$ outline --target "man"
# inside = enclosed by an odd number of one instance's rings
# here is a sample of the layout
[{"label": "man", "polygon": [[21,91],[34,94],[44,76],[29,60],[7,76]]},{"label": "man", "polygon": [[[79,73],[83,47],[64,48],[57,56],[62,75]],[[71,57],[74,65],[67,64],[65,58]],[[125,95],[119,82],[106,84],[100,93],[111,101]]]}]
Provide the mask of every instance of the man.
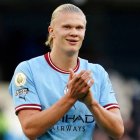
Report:
[{"label": "man", "polygon": [[71,4],[63,4],[56,8],[53,13],[50,25],[48,28],[49,34],[48,41],[45,43],[51,47],[51,51],[41,56],[20,63],[17,67],[9,86],[9,90],[13,98],[15,109],[21,124],[25,137],[31,140],[65,140],[63,139],[72,140],[87,140],[92,139],[94,129],[96,123],[110,136],[114,138],[118,138],[122,136],[124,130],[123,123],[120,113],[118,104],[115,97],[107,72],[99,65],[90,63],[86,60],[78,57],[79,50],[84,39],[86,27],[86,18],[83,12],[77,7]]}]

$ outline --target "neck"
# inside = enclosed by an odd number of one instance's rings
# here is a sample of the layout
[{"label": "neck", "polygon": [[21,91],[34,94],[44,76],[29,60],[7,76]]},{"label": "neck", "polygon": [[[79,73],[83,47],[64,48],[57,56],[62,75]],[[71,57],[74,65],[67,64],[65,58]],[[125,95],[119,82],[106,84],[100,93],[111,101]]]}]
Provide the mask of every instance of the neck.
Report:
[{"label": "neck", "polygon": [[51,51],[50,56],[52,61],[54,65],[63,70],[68,71],[69,71],[70,68],[74,69],[77,65],[77,62],[78,54],[69,55],[62,53],[57,52],[57,53],[54,51],[55,52]]}]

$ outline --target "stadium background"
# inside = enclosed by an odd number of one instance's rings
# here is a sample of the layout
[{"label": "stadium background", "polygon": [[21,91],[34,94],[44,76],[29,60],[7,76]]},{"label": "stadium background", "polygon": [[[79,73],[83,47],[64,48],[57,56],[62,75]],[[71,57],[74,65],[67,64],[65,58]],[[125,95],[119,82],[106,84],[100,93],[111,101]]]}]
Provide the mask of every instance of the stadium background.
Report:
[{"label": "stadium background", "polygon": [[[132,138],[136,140],[140,137],[140,132],[139,121],[140,113],[139,109],[140,105],[140,44],[140,0],[40,0],[21,0],[23,1],[15,0],[0,0],[0,109],[6,120],[5,120],[8,124],[6,133],[8,133],[4,140],[13,140],[20,140],[20,136],[22,135],[20,125],[14,113],[14,108],[10,97],[8,93],[8,85],[17,64],[22,61],[40,55],[50,50],[43,44],[46,40],[48,31],[47,28],[49,24],[51,14],[57,6],[63,3],[72,3],[77,5],[83,10],[87,17],[87,26],[86,35],[83,46],[80,52],[80,56],[90,60],[92,63],[101,63],[109,73],[115,90],[116,90],[121,109],[122,114],[125,124],[127,124],[126,134],[122,139],[127,137],[128,139]],[[97,132],[95,139],[108,139],[103,132]],[[105,137],[101,138],[101,133]]]}]

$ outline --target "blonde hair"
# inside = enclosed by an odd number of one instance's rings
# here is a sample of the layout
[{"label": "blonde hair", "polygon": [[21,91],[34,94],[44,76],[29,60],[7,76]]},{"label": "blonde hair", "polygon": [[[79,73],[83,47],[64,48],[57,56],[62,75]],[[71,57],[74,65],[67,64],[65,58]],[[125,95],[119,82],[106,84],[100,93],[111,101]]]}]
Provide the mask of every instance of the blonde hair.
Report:
[{"label": "blonde hair", "polygon": [[[58,13],[65,12],[75,12],[80,14],[84,16],[86,21],[86,17],[82,10],[78,7],[72,4],[63,4],[59,6],[53,11],[50,24],[51,25],[54,19],[57,17]],[[45,43],[48,47],[49,45],[51,49],[52,47],[53,39],[51,35],[49,34],[48,33],[48,37],[46,42]]]}]

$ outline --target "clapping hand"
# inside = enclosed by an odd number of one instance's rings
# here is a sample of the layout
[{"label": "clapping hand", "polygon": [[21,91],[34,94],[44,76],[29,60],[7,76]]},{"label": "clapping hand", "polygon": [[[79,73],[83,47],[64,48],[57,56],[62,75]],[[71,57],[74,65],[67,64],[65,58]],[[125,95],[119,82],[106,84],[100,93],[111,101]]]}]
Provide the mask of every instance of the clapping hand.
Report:
[{"label": "clapping hand", "polygon": [[80,101],[85,103],[86,105],[90,104],[91,101],[92,103],[92,98],[90,89],[94,82],[93,77],[92,79],[91,71],[87,70],[82,70],[79,74],[75,74],[73,70],[71,68],[70,70],[70,74],[67,86],[68,88],[68,93],[74,98],[75,98]]}]

